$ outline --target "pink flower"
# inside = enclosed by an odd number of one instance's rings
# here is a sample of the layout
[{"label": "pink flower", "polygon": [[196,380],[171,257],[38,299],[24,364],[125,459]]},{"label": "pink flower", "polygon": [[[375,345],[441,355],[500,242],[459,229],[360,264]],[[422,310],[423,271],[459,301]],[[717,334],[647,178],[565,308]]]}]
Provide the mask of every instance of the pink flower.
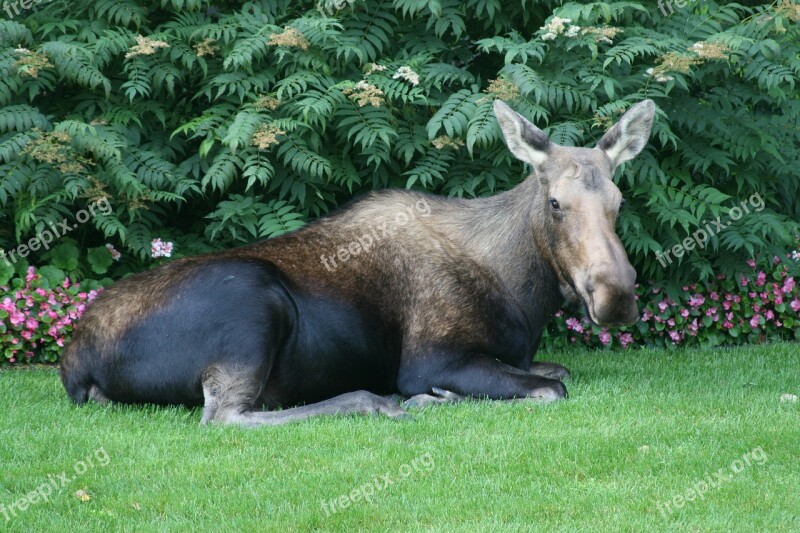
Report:
[{"label": "pink flower", "polygon": [[658,307],[661,313],[665,312],[668,307],[668,304],[666,300],[662,300],[662,301],[658,303]]},{"label": "pink flower", "polygon": [[691,307],[697,307],[701,305],[705,302],[705,298],[701,295],[699,294],[695,294],[690,298],[689,302],[688,302]]},{"label": "pink flower", "polygon": [[719,299],[719,295],[716,291],[712,291],[709,296],[710,299],[714,301],[718,301]]},{"label": "pink flower", "polygon": [[25,327],[31,330],[33,330],[37,329],[39,325],[38,321],[33,318],[27,318],[25,322]]},{"label": "pink flower", "polygon": [[14,326],[18,326],[23,324],[25,320],[25,315],[21,312],[15,309],[10,312],[9,321]]},{"label": "pink flower", "polygon": [[760,287],[764,285],[766,281],[766,273],[762,271],[760,271],[757,276],[756,281],[756,285]]},{"label": "pink flower", "polygon": [[164,257],[170,257],[174,246],[172,242],[164,242],[159,238],[151,240],[151,255],[153,258]]},{"label": "pink flower", "polygon": [[26,278],[26,282],[29,283],[39,277],[36,273],[35,271],[35,267],[31,266],[29,266],[27,270]]},{"label": "pink flower", "polygon": [[642,321],[647,321],[654,316],[653,315],[653,314],[649,309],[645,308],[643,313],[642,316]]},{"label": "pink flower", "polygon": [[796,298],[795,297],[790,304],[791,308],[796,312],[800,311],[800,299]]},{"label": "pink flower", "polygon": [[3,299],[2,303],[0,303],[0,309],[4,310],[10,313],[11,312],[16,309],[16,307],[14,303],[11,299],[7,297]]},{"label": "pink flower", "polygon": [[712,308],[707,309],[705,314],[710,317],[717,313],[717,309],[716,307],[712,307]]},{"label": "pink flower", "polygon": [[673,343],[677,343],[681,341],[681,335],[678,331],[674,331],[674,330],[669,332],[669,336]]},{"label": "pink flower", "polygon": [[789,277],[785,279],[782,289],[780,290],[785,294],[791,293],[794,289],[796,285],[795,281],[793,277]]},{"label": "pink flower", "polygon": [[607,331],[603,330],[599,335],[600,340],[603,345],[607,345],[611,342],[612,338],[611,334]]},{"label": "pink flower", "polygon": [[759,325],[760,315],[756,314],[750,319],[749,323],[752,328],[756,328],[760,326]]},{"label": "pink flower", "polygon": [[621,344],[623,348],[627,348],[628,345],[634,342],[634,339],[631,333],[626,332],[622,334],[618,337]]},{"label": "pink flower", "polygon": [[560,317],[564,314],[563,310],[558,310],[555,314],[554,316],[556,317]]},{"label": "pink flower", "polygon": [[765,313],[766,320],[773,320],[775,315],[774,316],[774,312],[771,310],[767,310]]},{"label": "pink flower", "polygon": [[680,310],[680,314],[683,318],[687,318],[689,315],[689,310],[684,308]]},{"label": "pink flower", "polygon": [[673,318],[669,318],[667,321],[668,326],[673,327],[675,326],[675,321]]},{"label": "pink flower", "polygon": [[25,330],[21,332],[22,339],[29,340],[33,337],[33,332],[28,330]]},{"label": "pink flower", "polygon": [[747,265],[752,268],[755,268],[756,264],[754,260],[755,259],[749,259],[745,261]]},{"label": "pink flower", "polygon": [[583,333],[583,327],[579,320],[573,317],[566,320],[567,329],[571,329],[578,333]]},{"label": "pink flower", "polygon": [[728,329],[732,329],[734,326],[735,325],[731,322],[726,320],[726,321],[723,322],[723,328]]},{"label": "pink flower", "polygon": [[745,278],[744,276],[740,276],[741,285],[743,286],[747,286],[749,282],[749,279]]}]

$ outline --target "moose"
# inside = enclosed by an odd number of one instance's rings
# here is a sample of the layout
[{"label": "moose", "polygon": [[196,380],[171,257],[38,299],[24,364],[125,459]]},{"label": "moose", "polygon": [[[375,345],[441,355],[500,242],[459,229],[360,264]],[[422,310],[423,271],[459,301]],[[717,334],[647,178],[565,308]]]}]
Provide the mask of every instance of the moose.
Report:
[{"label": "moose", "polygon": [[61,362],[61,379],[70,398],[79,405],[88,401],[203,406],[201,422],[250,426],[275,425],[322,415],[353,413],[408,417],[406,408],[471,398],[558,400],[568,395],[563,381],[570,373],[561,365],[533,361],[544,326],[565,300],[580,305],[596,325],[626,325],[639,319],[634,290],[636,274],[614,229],[622,198],[611,178],[619,165],[635,157],[648,143],[656,106],[650,99],[633,105],[593,148],[561,146],[499,99],[493,110],[511,154],[532,167],[533,172],[513,189],[491,197],[471,199],[447,198],[403,190],[374,191],[292,233],[226,251],[181,259],[116,282],[93,301],[79,321]]}]

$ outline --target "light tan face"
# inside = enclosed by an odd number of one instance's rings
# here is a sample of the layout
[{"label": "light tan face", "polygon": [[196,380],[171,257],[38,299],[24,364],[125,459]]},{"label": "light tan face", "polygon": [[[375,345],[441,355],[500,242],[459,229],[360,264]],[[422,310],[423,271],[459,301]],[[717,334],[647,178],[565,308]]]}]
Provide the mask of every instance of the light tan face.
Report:
[{"label": "light tan face", "polygon": [[614,229],[623,197],[611,179],[617,166],[639,154],[650,134],[655,107],[651,101],[647,100],[633,107],[608,131],[595,148],[562,147],[551,142],[543,132],[499,101],[495,102],[495,111],[510,150],[520,159],[533,165],[535,172],[531,178],[539,181],[531,219],[533,236],[538,248],[560,279],[562,292],[569,299],[577,298],[582,302],[589,317],[599,325],[620,325],[633,323],[639,318],[634,289],[636,274]]},{"label": "light tan face", "polygon": [[584,305],[588,315],[594,322],[604,325],[632,324],[639,317],[634,295],[635,272],[615,231],[616,222],[623,196],[610,178],[612,170],[609,159],[598,149],[559,148],[553,158],[560,161],[559,166],[548,165],[548,177],[542,180],[541,195],[536,201],[545,203],[536,217],[540,225],[534,236],[540,246],[548,246],[552,254],[551,264]]}]

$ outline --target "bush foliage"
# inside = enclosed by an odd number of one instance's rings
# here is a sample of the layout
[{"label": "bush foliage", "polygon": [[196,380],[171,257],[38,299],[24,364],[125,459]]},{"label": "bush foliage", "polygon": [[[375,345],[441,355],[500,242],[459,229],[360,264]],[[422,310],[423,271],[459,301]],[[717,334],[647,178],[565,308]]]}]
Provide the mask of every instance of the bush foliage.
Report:
[{"label": "bush foliage", "polygon": [[[108,201],[113,209],[86,221],[13,266],[0,261],[0,286],[27,270],[28,261],[74,279],[116,277],[151,266],[158,256],[190,255],[282,234],[370,189],[405,186],[451,196],[485,196],[515,186],[528,171],[506,151],[492,111],[492,100],[500,98],[545,129],[554,141],[566,145],[593,145],[626,108],[646,97],[659,106],[651,142],[641,156],[628,164],[615,177],[627,201],[618,230],[641,280],[653,280],[675,291],[689,280],[713,283],[718,272],[733,280],[746,259],[756,259],[764,269],[773,255],[784,255],[799,232],[800,101],[796,87],[800,70],[800,6],[782,0],[769,4],[691,2],[681,9],[674,2],[503,2],[499,0],[350,0],[290,1],[110,0],[83,3],[51,0],[24,12],[13,2],[0,21],[0,248],[11,251],[93,203]],[[655,255],[720,217],[731,222],[700,249],[662,268]],[[756,193],[765,201],[764,209],[731,221],[730,210]]]},{"label": "bush foliage", "polygon": [[[629,207],[619,223],[623,241],[642,279],[709,279],[718,270],[732,274],[746,258],[783,253],[797,231],[800,100],[795,89],[800,67],[799,6],[784,1],[754,6],[706,1],[679,8],[671,3],[597,2],[502,2],[498,0],[349,0],[232,2],[107,0],[80,3],[52,0],[0,22],[0,218],[3,222],[0,245],[7,250],[99,198],[107,197],[115,208],[110,216],[95,217],[71,236],[84,249],[112,243],[124,253],[116,275],[145,266],[155,237],[172,241],[179,256],[280,234],[330,210],[352,196],[377,187],[413,187],[456,196],[488,195],[513,186],[525,176],[523,166],[509,157],[490,109],[493,98],[502,98],[543,127],[555,141],[568,145],[592,145],[625,108],[646,97],[656,100],[660,111],[647,151],[617,176]],[[653,256],[756,192],[768,203],[758,215],[743,218],[710,240],[708,250],[688,255],[664,270]]]}]

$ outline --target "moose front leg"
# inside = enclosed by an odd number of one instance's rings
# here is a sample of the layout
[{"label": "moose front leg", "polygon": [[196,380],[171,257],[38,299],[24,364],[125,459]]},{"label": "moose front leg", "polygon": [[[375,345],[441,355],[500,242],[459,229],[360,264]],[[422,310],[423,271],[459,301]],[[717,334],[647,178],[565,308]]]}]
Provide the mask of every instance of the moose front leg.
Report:
[{"label": "moose front leg", "polygon": [[491,357],[475,355],[446,358],[437,350],[436,357],[413,356],[402,363],[398,376],[398,388],[403,395],[410,396],[432,393],[434,388],[440,389],[464,396],[502,400],[518,398],[533,398],[548,402],[567,397],[566,387],[561,381],[543,377],[518,369]]}]

